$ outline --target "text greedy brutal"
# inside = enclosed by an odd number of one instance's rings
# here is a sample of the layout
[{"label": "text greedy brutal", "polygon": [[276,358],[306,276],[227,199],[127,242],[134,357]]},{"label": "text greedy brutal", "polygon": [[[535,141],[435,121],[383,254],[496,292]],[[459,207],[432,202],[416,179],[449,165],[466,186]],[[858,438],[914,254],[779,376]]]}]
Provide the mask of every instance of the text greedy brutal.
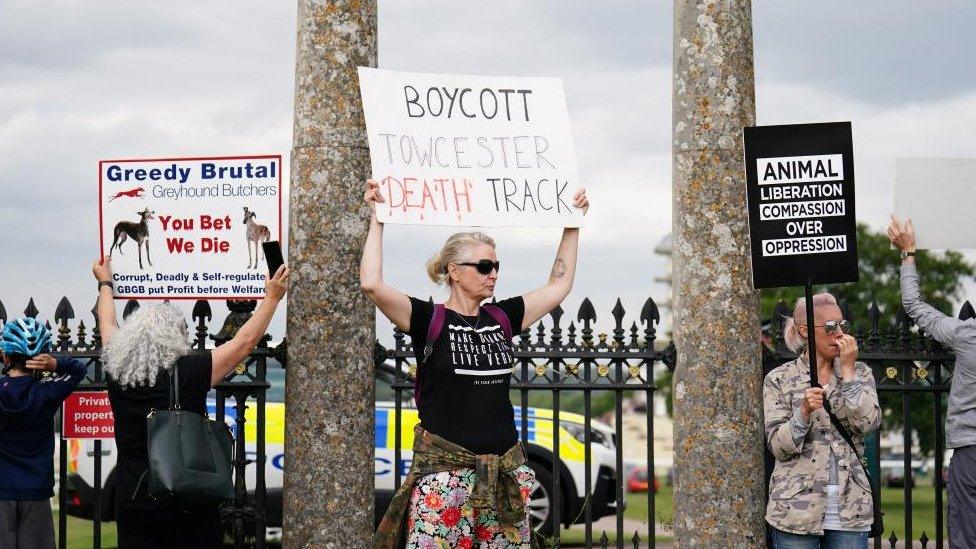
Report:
[{"label": "text greedy brutal", "polygon": [[[237,163],[230,165],[208,162],[190,165],[186,165],[174,162],[167,166],[151,167],[129,167],[122,164],[109,164],[104,172],[105,178],[111,183],[133,183],[156,182],[148,190],[153,197],[174,200],[187,198],[250,197],[276,196],[278,192],[278,171],[277,158],[264,161]],[[187,183],[192,181],[203,184]]]}]

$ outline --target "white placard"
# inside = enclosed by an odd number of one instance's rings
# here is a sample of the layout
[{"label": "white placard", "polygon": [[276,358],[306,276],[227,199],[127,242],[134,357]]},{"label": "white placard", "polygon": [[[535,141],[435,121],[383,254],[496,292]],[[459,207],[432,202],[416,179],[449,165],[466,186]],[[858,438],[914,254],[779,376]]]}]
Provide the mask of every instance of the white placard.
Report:
[{"label": "white placard", "polygon": [[377,206],[377,217],[384,222],[431,225],[573,227],[582,225],[582,212],[572,207],[573,197],[580,184],[562,81],[557,78],[539,78],[449,75],[390,71],[359,67],[360,87],[368,136],[373,175],[386,202]]},{"label": "white placard", "polygon": [[896,162],[895,213],[902,221],[910,217],[916,230],[917,247],[921,249],[976,249],[976,235],[971,226],[972,215],[976,208],[976,158],[899,158]]},{"label": "white placard", "polygon": [[261,244],[269,240],[281,240],[282,155],[255,156],[107,160],[99,161],[99,212],[101,257],[111,257],[116,299],[259,299],[263,297],[267,268]]}]

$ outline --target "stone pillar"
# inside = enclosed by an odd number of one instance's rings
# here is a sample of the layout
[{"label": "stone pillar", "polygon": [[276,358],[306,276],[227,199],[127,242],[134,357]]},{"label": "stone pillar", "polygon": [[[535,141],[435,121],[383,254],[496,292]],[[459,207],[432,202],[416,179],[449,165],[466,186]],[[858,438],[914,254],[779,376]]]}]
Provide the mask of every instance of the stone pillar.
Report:
[{"label": "stone pillar", "polygon": [[289,548],[310,547],[368,547],[373,530],[374,486],[374,383],[373,379],[374,307],[359,289],[358,266],[370,216],[362,200],[364,182],[371,170],[356,67],[377,65],[377,13],[375,0],[299,0],[298,12],[293,145],[291,167],[289,266],[291,270],[287,325],[288,348],[284,496],[284,546]]},{"label": "stone pillar", "polygon": [[676,0],[674,4],[673,117],[673,209],[674,339],[678,354],[673,380],[675,452],[674,521],[676,547],[762,547],[764,543],[764,495],[760,335],[757,292],[752,290],[745,175],[743,169],[742,126],[755,124],[751,6],[749,0]]}]

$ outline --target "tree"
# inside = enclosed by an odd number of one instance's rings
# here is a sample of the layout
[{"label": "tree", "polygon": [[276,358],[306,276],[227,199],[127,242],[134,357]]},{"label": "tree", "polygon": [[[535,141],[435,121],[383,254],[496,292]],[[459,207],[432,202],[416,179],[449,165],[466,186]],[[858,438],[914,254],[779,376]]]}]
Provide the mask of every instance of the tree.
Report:
[{"label": "tree", "polygon": [[[860,280],[854,283],[815,287],[814,292],[829,291],[840,301],[846,303],[855,331],[865,334],[870,329],[869,312],[872,301],[876,301],[881,314],[879,329],[894,329],[901,304],[900,279],[900,262],[896,250],[892,249],[885,234],[871,231],[865,224],[857,224],[857,238]],[[941,253],[919,250],[916,259],[920,272],[922,294],[927,303],[951,315],[952,305],[961,299],[965,279],[976,276],[976,269],[960,252],[948,251]],[[934,443],[934,414],[930,395],[920,396],[912,396],[912,420],[923,454],[930,454]],[[803,297],[804,289],[800,288],[763,289],[761,293],[761,311],[763,319],[772,319],[776,305],[781,300],[791,309],[796,300]],[[883,428],[890,429],[903,427],[901,410],[901,395],[886,394],[881,399],[884,416]]]}]

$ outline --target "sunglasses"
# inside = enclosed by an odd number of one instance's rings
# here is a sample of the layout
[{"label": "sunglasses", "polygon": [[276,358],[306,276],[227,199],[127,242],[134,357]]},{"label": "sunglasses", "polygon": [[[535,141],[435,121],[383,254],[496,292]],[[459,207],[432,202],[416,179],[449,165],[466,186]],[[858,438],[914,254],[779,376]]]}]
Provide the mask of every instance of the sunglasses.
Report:
[{"label": "sunglasses", "polygon": [[500,268],[500,261],[492,261],[487,259],[483,259],[476,262],[463,262],[458,265],[472,266],[475,267],[480,274],[485,275],[489,275],[493,270],[497,272]]},{"label": "sunglasses", "polygon": [[846,333],[850,333],[851,323],[848,319],[843,319],[841,320],[831,320],[827,321],[822,325],[813,325],[816,327],[823,327],[827,334],[831,334],[835,332],[839,329]]}]

